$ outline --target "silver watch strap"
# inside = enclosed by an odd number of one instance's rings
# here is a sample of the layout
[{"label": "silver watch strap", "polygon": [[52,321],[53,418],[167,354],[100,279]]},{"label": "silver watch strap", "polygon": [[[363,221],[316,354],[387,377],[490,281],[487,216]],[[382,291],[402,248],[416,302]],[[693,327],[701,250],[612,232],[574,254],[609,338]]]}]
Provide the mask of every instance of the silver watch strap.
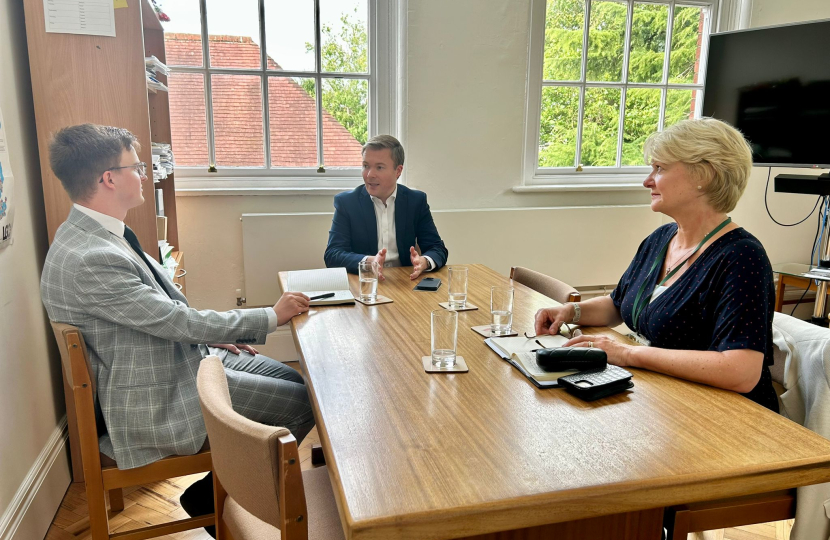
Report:
[{"label": "silver watch strap", "polygon": [[578,303],[574,302],[570,302],[570,303],[574,308],[574,314],[573,318],[571,322],[574,323],[578,323],[581,317],[581,308]]}]

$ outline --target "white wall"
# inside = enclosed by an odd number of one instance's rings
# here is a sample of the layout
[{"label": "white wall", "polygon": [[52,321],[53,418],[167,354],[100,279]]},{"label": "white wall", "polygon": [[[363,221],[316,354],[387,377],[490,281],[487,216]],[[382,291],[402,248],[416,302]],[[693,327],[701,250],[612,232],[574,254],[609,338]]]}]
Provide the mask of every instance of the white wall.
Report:
[{"label": "white wall", "polygon": [[[406,65],[406,96],[403,137],[407,152],[405,175],[407,185],[427,192],[432,209],[451,210],[491,208],[581,206],[648,203],[647,191],[602,193],[590,192],[515,194],[510,188],[520,184],[530,0],[507,2],[495,0],[409,0]],[[235,306],[235,289],[243,287],[240,214],[244,213],[332,211],[331,196],[233,196],[178,197],[181,248],[186,252],[188,296],[195,306],[225,309]],[[732,218],[762,240],[773,263],[808,259],[814,222],[787,230],[773,224],[764,211],[763,196],[768,169],[754,169],[748,190]],[[754,0],[753,25],[830,16],[830,0]],[[812,205],[809,197],[770,193],[770,209],[779,220],[793,221],[806,215]],[[468,242],[481,231],[469,230],[470,237],[445,238],[449,249]],[[545,223],[539,223],[536,231],[516,237],[531,243],[547,231]],[[605,225],[610,234],[625,234],[625,227],[610,221]],[[602,262],[587,251],[582,255],[586,268]],[[210,272],[211,264],[218,259],[228,262],[224,272]],[[540,269],[555,274],[556,267]],[[576,286],[595,283],[571,283]]]},{"label": "white wall", "polygon": [[[64,414],[64,406],[59,357],[40,297],[39,282],[42,265],[47,249],[47,238],[34,119],[22,2],[0,2],[0,65],[4,69],[0,81],[0,106],[3,112],[15,185],[14,195],[15,217],[12,245],[0,251],[0,371],[3,380],[0,395],[0,515],[11,519],[10,523],[0,518],[0,538],[11,538],[11,527],[19,525],[15,539],[42,539],[69,482],[68,462],[65,450],[61,452],[51,471],[31,469],[48,465],[39,461],[39,457],[56,432]],[[33,484],[43,480],[47,481],[41,494]],[[21,512],[28,503],[30,512]]]},{"label": "white wall", "polygon": [[826,0],[753,0],[751,19],[751,27],[757,27],[824,19],[830,18],[830,3]]}]

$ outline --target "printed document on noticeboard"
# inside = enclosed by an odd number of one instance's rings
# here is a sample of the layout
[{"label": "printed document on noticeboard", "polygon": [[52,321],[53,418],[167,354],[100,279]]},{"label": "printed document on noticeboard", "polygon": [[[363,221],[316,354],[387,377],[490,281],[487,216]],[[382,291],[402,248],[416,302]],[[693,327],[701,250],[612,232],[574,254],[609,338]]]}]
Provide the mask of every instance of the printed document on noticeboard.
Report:
[{"label": "printed document on noticeboard", "polygon": [[47,33],[64,33],[115,37],[114,5],[112,0],[44,0],[44,16]]}]

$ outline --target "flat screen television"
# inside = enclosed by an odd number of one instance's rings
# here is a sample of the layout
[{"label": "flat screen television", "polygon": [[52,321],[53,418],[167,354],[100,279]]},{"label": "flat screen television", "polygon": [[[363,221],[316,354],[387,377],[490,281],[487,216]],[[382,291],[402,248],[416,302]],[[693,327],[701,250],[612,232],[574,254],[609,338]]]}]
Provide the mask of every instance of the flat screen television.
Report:
[{"label": "flat screen television", "polygon": [[754,164],[760,166],[813,167],[830,168],[830,20],[713,34],[710,38],[702,111],[704,116],[711,116],[728,122],[743,132],[752,147]]}]

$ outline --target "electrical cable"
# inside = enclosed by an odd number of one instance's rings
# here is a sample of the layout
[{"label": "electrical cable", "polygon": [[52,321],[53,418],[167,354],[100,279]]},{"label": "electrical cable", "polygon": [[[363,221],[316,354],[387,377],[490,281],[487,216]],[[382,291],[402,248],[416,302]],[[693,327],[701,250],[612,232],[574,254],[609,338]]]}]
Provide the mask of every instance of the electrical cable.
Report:
[{"label": "electrical cable", "polygon": [[785,224],[778,221],[773,217],[770,211],[768,204],[768,192],[769,182],[771,174],[771,168],[770,166],[768,173],[765,190],[764,203],[765,201],[765,207],[768,215],[772,221],[781,226],[790,227],[798,225],[810,218],[815,211],[819,203],[822,199],[822,195],[818,197],[813,209],[811,210],[810,214],[802,220],[792,224]]}]

